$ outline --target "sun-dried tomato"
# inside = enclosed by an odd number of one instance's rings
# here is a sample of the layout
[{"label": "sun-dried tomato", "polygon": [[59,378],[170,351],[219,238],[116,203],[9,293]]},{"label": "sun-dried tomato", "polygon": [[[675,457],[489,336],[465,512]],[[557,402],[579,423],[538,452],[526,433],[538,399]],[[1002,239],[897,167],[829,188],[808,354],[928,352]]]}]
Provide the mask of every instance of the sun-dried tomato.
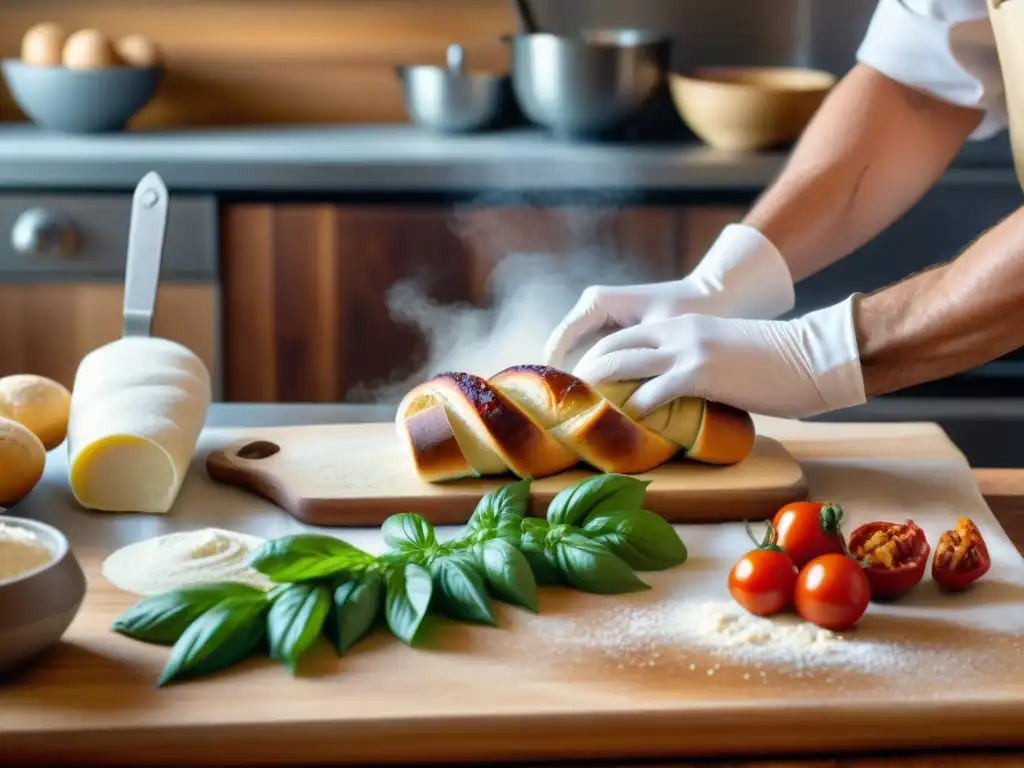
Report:
[{"label": "sun-dried tomato", "polygon": [[872,591],[872,600],[893,600],[903,595],[920,582],[926,569],[931,549],[923,530],[909,519],[906,523],[872,522],[859,527],[851,533],[848,544],[849,551],[863,566]]},{"label": "sun-dried tomato", "polygon": [[965,589],[990,569],[990,556],[980,532],[971,519],[963,518],[958,521],[955,529],[943,532],[936,547],[931,570],[933,579],[944,591],[959,591]]}]

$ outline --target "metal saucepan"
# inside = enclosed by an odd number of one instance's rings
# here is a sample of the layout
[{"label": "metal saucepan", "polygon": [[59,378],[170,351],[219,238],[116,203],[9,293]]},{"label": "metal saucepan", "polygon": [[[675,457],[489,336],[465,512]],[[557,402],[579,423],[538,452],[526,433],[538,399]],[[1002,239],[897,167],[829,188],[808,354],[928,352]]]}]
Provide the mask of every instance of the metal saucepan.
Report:
[{"label": "metal saucepan", "polygon": [[603,29],[586,31],[575,37],[543,33],[514,35],[504,39],[512,45],[512,88],[521,110],[533,122],[564,136],[600,135],[615,130],[636,115],[665,81],[671,55],[671,40],[663,35],[634,29]]}]

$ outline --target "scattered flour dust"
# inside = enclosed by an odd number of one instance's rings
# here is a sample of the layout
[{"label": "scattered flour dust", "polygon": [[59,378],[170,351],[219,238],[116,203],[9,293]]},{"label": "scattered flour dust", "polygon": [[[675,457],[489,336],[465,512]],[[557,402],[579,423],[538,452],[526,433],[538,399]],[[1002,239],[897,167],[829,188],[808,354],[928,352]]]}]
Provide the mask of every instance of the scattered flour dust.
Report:
[{"label": "scattered flour dust", "polygon": [[[651,668],[655,672],[679,671],[711,676],[731,668],[741,672],[744,680],[767,682],[768,672],[801,678],[814,678],[838,684],[841,677],[924,678],[945,682],[961,679],[969,671],[986,669],[989,655],[975,647],[923,643],[889,633],[853,630],[846,635],[826,630],[787,614],[765,618],[751,615],[732,600],[701,601],[591,608],[573,617],[541,614],[535,629],[547,639],[547,648],[559,648],[578,658],[597,652],[616,669]],[[1013,648],[1022,654],[1019,641]],[[987,670],[997,676],[999,670]]]}]

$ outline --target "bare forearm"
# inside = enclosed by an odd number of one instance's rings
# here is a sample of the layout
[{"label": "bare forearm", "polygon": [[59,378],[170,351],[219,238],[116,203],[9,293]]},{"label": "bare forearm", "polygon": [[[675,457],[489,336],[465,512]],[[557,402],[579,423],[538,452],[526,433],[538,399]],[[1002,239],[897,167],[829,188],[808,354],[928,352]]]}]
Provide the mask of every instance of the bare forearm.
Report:
[{"label": "bare forearm", "polygon": [[774,243],[786,259],[796,282],[844,257],[874,237],[916,203],[938,179],[981,118],[981,112],[947,104],[907,88],[862,65],[857,65],[835,88],[802,137],[782,174],[757,202],[744,220]]},{"label": "bare forearm", "polygon": [[1020,209],[976,241],[955,261],[932,269],[868,296],[862,297],[856,302],[854,315],[866,394],[870,397],[952,375],[990,361],[1024,345],[1024,209]]}]

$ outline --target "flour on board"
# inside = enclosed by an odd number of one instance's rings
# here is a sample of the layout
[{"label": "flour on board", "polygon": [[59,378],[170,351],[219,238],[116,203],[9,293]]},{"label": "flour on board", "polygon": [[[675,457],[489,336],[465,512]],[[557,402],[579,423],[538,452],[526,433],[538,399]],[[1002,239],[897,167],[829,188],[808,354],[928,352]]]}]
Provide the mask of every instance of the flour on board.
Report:
[{"label": "flour on board", "polygon": [[[545,647],[566,658],[559,663],[569,664],[584,651],[597,652],[622,669],[672,665],[710,676],[728,667],[748,671],[744,678],[764,681],[767,671],[802,677],[817,677],[831,683],[833,674],[843,671],[868,675],[917,677],[925,673],[932,680],[954,680],[973,669],[980,670],[992,667],[991,644],[981,647],[959,646],[945,638],[928,644],[883,627],[874,630],[860,626],[843,635],[822,629],[789,612],[766,618],[751,615],[732,600],[705,600],[601,605],[595,602],[574,607],[573,616],[545,614],[542,607],[540,616],[518,618],[516,622],[536,624],[525,636],[535,633],[545,637]],[[1010,649],[1024,667],[1024,637],[993,638],[991,642]],[[531,648],[538,648],[534,637]]]}]

